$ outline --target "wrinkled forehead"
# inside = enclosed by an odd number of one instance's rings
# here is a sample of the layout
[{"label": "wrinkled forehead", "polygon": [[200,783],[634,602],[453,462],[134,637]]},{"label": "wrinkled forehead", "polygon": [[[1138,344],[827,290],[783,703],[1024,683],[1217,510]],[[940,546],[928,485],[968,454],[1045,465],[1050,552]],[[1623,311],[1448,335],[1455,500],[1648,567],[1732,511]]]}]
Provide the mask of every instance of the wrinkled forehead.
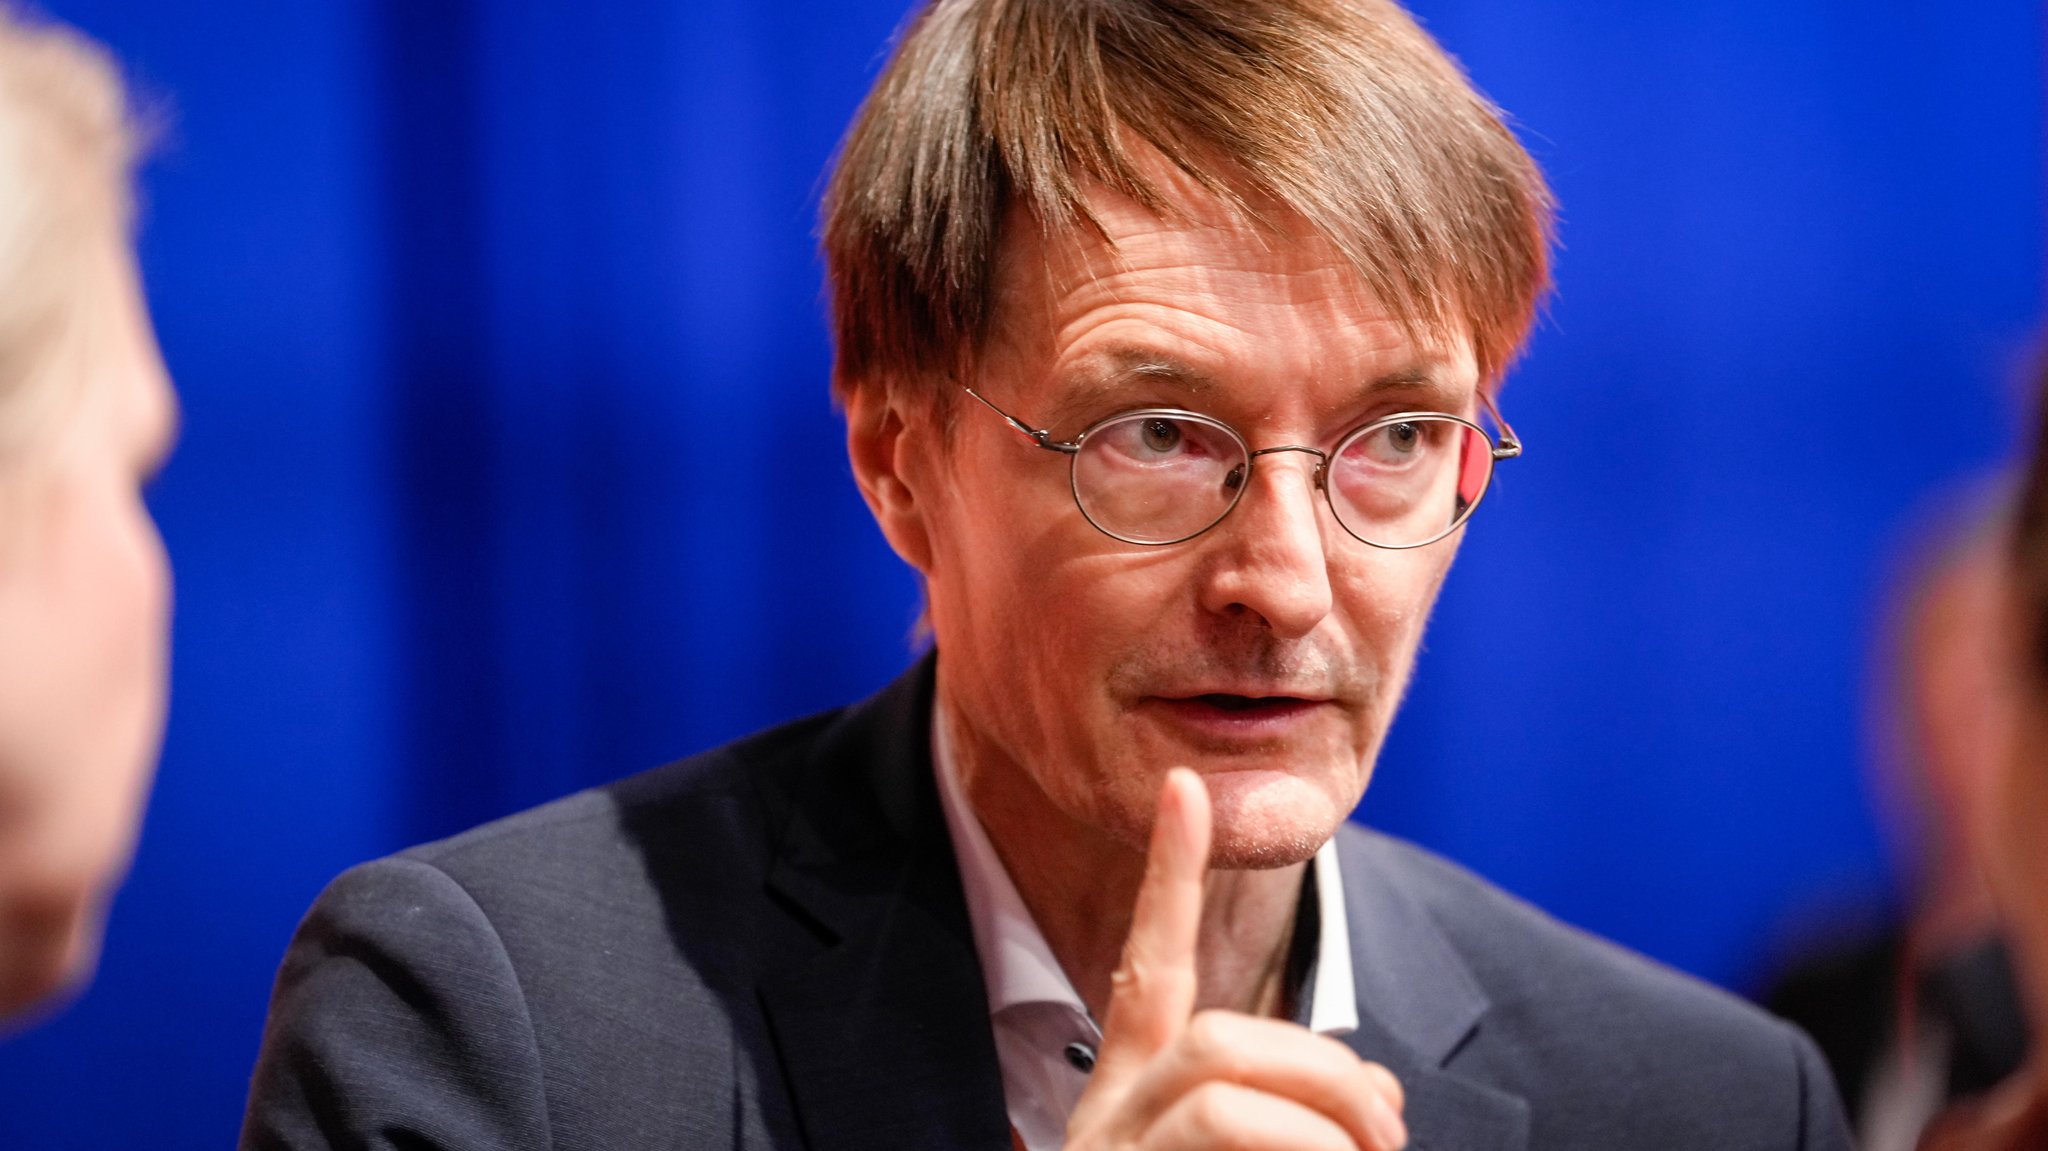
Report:
[{"label": "wrinkled forehead", "polygon": [[[992,279],[993,325],[985,350],[996,356],[1064,347],[1108,313],[1148,317],[1164,329],[1186,332],[1210,324],[1219,344],[1237,344],[1246,332],[1310,351],[1338,347],[1373,360],[1374,373],[1429,380],[1469,399],[1477,382],[1471,341],[1464,333],[1423,330],[1394,316],[1341,251],[1303,218],[1283,207],[1251,197],[1227,201],[1175,170],[1157,177],[1173,196],[1155,206],[1100,184],[1086,190],[1086,216],[1058,224],[1021,200],[1008,206]],[[1085,339],[1096,351],[1094,369],[1112,378],[1140,369],[1150,377],[1173,376],[1198,388],[1204,382],[1198,366],[1157,354],[1142,338],[1133,343]],[[1153,325],[1127,319],[1118,329],[1144,335]]]},{"label": "wrinkled forehead", "polygon": [[1341,249],[1301,214],[1261,191],[1249,180],[1220,165],[1208,185],[1147,146],[1139,146],[1142,168],[1155,193],[1145,199],[1094,179],[1082,183],[1079,214],[1055,219],[1025,198],[1014,196],[1005,208],[990,281],[996,330],[1044,307],[1112,297],[1136,279],[1157,285],[1163,275],[1188,286],[1228,292],[1232,284],[1259,283],[1263,295],[1332,305],[1352,324],[1393,324],[1419,357],[1455,362],[1472,358],[1471,338],[1462,328],[1439,329],[1396,318]]}]

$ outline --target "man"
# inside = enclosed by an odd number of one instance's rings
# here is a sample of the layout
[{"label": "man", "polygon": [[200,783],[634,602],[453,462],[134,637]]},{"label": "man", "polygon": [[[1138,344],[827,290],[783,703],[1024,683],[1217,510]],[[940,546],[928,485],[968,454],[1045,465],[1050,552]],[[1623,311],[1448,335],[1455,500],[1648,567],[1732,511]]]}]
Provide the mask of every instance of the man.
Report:
[{"label": "man", "polygon": [[1830,1065],[1862,1151],[1906,1151],[1919,1145],[1927,1123],[1949,1103],[1984,1094],[2025,1062],[2027,1039],[2022,1003],[1986,865],[1987,830],[1978,816],[2005,760],[2020,702],[2008,665],[2008,595],[2012,515],[2010,491],[2001,490],[1906,545],[1920,561],[1899,599],[1889,680],[1895,693],[1884,713],[1897,724],[1872,781],[1895,830],[1900,872],[1915,879],[1902,917],[1864,936],[1832,939],[1776,979],[1761,1000],[1766,1008],[1806,1029]]},{"label": "man", "polygon": [[1754,1148],[1846,1145],[1827,1073],[1796,1031],[1562,927],[1420,851],[1349,827],[1463,525],[1514,441],[1491,399],[1546,283],[1547,193],[1527,156],[1441,51],[1390,4],[1286,0],[1200,5],[1121,0],[937,0],[909,29],[851,131],[827,196],[825,230],[852,469],[885,535],[925,579],[936,654],[875,699],[348,873],[320,898],[284,962],[243,1138],[249,1147],[793,1147]]},{"label": "man", "polygon": [[[2048,736],[2048,360],[2034,392],[2036,410],[2009,534],[1998,550],[2002,568],[1990,576],[1998,585],[1989,623],[1994,625],[1990,689],[2003,692],[2008,714],[1988,714],[1981,737],[2001,752],[1966,798],[1967,817],[2010,951],[2024,1016],[2021,1022],[2037,1052],[2048,1033],[2048,893],[2040,881],[2048,862],[2048,765],[2040,750]],[[2028,1151],[2048,1145],[2048,1062],[2033,1056],[1983,1096],[1958,1103],[1937,1118],[1918,1145],[1926,1151]]]},{"label": "man", "polygon": [[128,870],[161,745],[168,696],[171,575],[164,544],[142,498],[143,485],[165,461],[175,439],[178,405],[144,301],[133,251],[132,178],[138,143],[120,71],[104,49],[73,30],[0,7],[0,1036],[43,1017],[90,981],[98,962],[109,902]]}]

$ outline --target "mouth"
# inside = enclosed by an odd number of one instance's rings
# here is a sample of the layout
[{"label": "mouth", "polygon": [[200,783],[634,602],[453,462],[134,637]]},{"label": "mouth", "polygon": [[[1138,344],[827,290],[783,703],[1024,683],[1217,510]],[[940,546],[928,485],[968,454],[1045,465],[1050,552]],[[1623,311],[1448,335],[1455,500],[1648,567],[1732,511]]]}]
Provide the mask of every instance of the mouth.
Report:
[{"label": "mouth", "polygon": [[1324,701],[1291,696],[1256,696],[1225,693],[1206,693],[1170,702],[1203,706],[1227,713],[1242,714],[1247,713],[1276,712],[1316,704]]},{"label": "mouth", "polygon": [[1234,745],[1248,739],[1264,742],[1304,730],[1304,725],[1324,720],[1336,704],[1329,698],[1225,692],[1206,692],[1180,696],[1153,696],[1145,708],[1201,743]]}]

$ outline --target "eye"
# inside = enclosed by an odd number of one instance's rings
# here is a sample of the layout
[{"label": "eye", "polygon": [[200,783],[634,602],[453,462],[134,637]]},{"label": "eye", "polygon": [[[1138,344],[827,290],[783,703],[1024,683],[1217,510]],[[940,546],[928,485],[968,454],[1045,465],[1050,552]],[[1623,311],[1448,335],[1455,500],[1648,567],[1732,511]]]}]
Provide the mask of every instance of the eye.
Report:
[{"label": "eye", "polygon": [[1149,450],[1162,454],[1173,451],[1182,444],[1183,436],[1179,423],[1170,419],[1152,418],[1143,421],[1139,430],[1141,443]]},{"label": "eye", "polygon": [[1378,427],[1356,438],[1344,449],[1343,458],[1350,465],[1367,467],[1380,472],[1406,471],[1439,454],[1445,447],[1445,438],[1452,424],[1432,419],[1398,420]]},{"label": "eye", "polygon": [[1167,413],[1138,413],[1107,422],[1086,436],[1089,450],[1111,456],[1132,465],[1151,467],[1176,467],[1206,465],[1242,455],[1230,433],[1200,421]]},{"label": "eye", "polygon": [[1384,465],[1405,465],[1425,453],[1430,446],[1433,428],[1417,421],[1403,421],[1388,425],[1364,437],[1360,445],[1372,461]]}]

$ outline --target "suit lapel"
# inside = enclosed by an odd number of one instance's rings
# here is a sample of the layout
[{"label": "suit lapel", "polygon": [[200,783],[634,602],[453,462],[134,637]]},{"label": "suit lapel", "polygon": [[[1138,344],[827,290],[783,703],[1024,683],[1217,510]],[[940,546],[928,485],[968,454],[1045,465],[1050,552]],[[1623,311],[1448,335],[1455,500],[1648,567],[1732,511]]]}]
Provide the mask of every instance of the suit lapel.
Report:
[{"label": "suit lapel", "polygon": [[1527,1146],[1529,1117],[1525,1099],[1463,1078],[1422,1056],[1377,1021],[1364,1015],[1362,1004],[1360,1028],[1343,1040],[1362,1057],[1385,1065],[1402,1084],[1405,1095],[1405,1119],[1411,1135],[1410,1151],[1520,1151]]},{"label": "suit lapel", "polygon": [[819,741],[816,753],[787,796],[788,822],[768,884],[809,925],[816,948],[762,979],[760,991],[808,1146],[814,1151],[897,1151],[910,1146],[1004,1151],[1011,1143],[983,980],[929,765],[930,659],[873,700],[853,710]]},{"label": "suit lapel", "polygon": [[[880,695],[848,712],[820,737],[808,763],[780,793],[764,797],[784,826],[768,886],[803,928],[801,952],[764,975],[758,987],[810,1151],[885,1151],[930,1147],[1006,1151],[1011,1141],[978,957],[931,772],[929,744],[932,661],[928,659]],[[1370,865],[1376,856],[1354,828],[1339,835],[1360,1027],[1345,1041],[1363,1056],[1385,1064],[1404,1083],[1412,1147],[1420,1151],[1520,1151],[1528,1144],[1528,1101],[1460,1076],[1445,1066],[1477,1033],[1490,1002],[1463,961],[1426,912]]]},{"label": "suit lapel", "polygon": [[1417,1151],[1520,1151],[1528,1142],[1529,1113],[1526,1099],[1470,1080],[1446,1068],[1453,1055],[1475,1038],[1490,1003],[1477,980],[1429,915],[1394,884],[1369,866],[1375,855],[1363,849],[1355,829],[1340,830],[1340,853],[1360,1027],[1344,1041],[1363,1057],[1385,1064],[1403,1084],[1412,1146]]}]

